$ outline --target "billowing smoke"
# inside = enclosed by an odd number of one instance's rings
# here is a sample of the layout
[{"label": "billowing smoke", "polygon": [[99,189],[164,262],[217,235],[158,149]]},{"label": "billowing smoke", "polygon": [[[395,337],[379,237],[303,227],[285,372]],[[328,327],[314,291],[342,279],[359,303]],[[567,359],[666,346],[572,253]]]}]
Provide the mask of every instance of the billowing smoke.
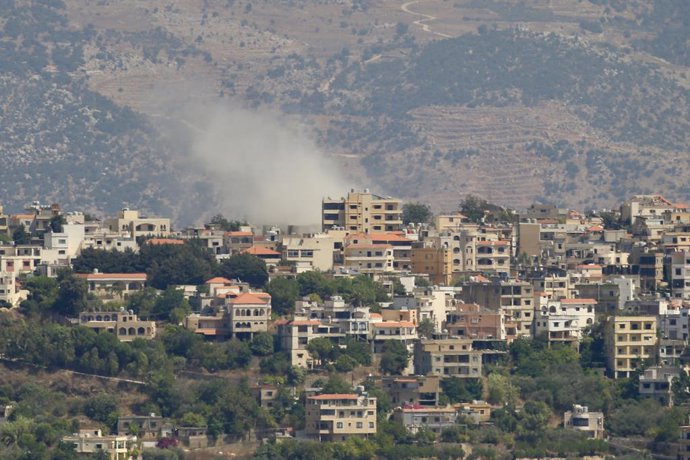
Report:
[{"label": "billowing smoke", "polygon": [[325,196],[343,196],[348,187],[336,163],[330,160],[316,145],[303,126],[297,126],[274,112],[236,108],[229,108],[218,103],[213,103],[202,108],[197,107],[178,110],[179,121],[188,128],[185,141],[192,163],[215,188],[219,209],[210,211],[221,211],[227,218],[244,219],[256,224],[287,224],[308,225],[320,223],[321,199]]}]

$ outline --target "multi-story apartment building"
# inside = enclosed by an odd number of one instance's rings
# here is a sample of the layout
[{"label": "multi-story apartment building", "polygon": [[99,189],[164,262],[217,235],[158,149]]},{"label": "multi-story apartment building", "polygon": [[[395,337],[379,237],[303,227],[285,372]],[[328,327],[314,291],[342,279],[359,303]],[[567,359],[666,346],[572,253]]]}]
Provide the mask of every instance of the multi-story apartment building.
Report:
[{"label": "multi-story apartment building", "polygon": [[155,321],[149,321],[141,320],[131,311],[125,311],[123,309],[119,311],[103,312],[81,312],[79,316],[79,325],[93,329],[98,332],[102,331],[115,334],[120,341],[125,342],[129,342],[139,338],[147,340],[155,338],[156,334],[156,325]]},{"label": "multi-story apartment building", "polygon": [[385,342],[392,341],[402,342],[408,345],[408,347],[412,347],[412,342],[418,338],[417,331],[415,323],[407,321],[383,321],[381,322],[373,322],[371,325],[371,339],[375,352],[381,352]]},{"label": "multi-story apartment building", "polygon": [[643,360],[655,357],[657,339],[656,335],[657,325],[657,316],[621,316],[609,317],[607,322],[605,338],[609,373],[614,378],[626,378],[641,365]]},{"label": "multi-story apartment building", "polygon": [[362,392],[361,396],[357,394],[324,394],[307,397],[306,406],[306,416],[305,431],[308,436],[324,441],[344,441],[351,437],[367,437],[375,435],[377,430],[377,419],[376,415],[377,399]]},{"label": "multi-story apartment building", "polygon": [[230,328],[234,337],[242,339],[244,338],[251,339],[259,332],[267,332],[269,322],[271,319],[271,296],[263,292],[247,292],[234,297],[226,298],[226,306]]},{"label": "multi-story apartment building", "polygon": [[690,300],[690,251],[678,251],[670,254],[670,280],[672,297],[677,299]]},{"label": "multi-story apartment building", "polygon": [[501,312],[493,311],[483,308],[476,304],[460,304],[456,306],[456,311],[448,315],[448,319],[444,327],[450,337],[467,338],[477,341],[501,341],[506,340],[506,336],[505,317]]},{"label": "multi-story apartment building", "polygon": [[661,195],[634,195],[632,198],[621,205],[621,219],[632,224],[637,217],[661,217],[666,213],[672,213],[680,209]]},{"label": "multi-story apartment building", "polygon": [[73,446],[76,453],[87,454],[91,454],[106,453],[108,460],[126,460],[130,458],[129,453],[130,448],[134,447],[137,438],[121,435],[103,435],[100,429],[81,429],[78,433],[71,435],[65,436],[61,439],[65,443]]},{"label": "multi-story apartment building", "polygon": [[368,274],[380,274],[393,271],[394,258],[393,253],[393,246],[386,244],[354,243],[346,246],[344,250],[344,267],[350,270],[355,270],[356,272]]},{"label": "multi-story apartment building", "polygon": [[286,236],[282,238],[283,256],[288,262],[303,263],[307,263],[312,270],[319,270],[325,272],[329,271],[333,269],[335,245],[335,240],[333,236],[328,234],[313,234],[315,235],[291,236]]},{"label": "multi-story apartment building", "polygon": [[394,406],[406,404],[425,406],[438,406],[442,391],[440,385],[440,377],[436,376],[412,376],[408,377],[394,376],[385,376],[381,378],[381,387],[389,396]]},{"label": "multi-story apartment building", "polygon": [[641,396],[657,399],[662,405],[673,405],[672,390],[672,382],[674,378],[677,378],[682,371],[679,367],[663,366],[652,366],[644,370],[643,374],[639,376],[638,390]]},{"label": "multi-story apartment building", "polygon": [[116,218],[105,220],[104,225],[112,232],[118,232],[122,234],[128,234],[135,238],[137,237],[152,236],[166,237],[170,235],[171,225],[169,218],[152,218],[141,216],[137,210],[132,210],[125,208],[118,213]]},{"label": "multi-story apartment building", "polygon": [[564,428],[580,431],[586,433],[590,438],[599,439],[603,439],[604,435],[604,416],[602,412],[597,412],[589,411],[587,406],[576,405],[573,406],[573,410],[564,413]]},{"label": "multi-story apartment building", "polygon": [[27,291],[21,290],[19,285],[16,280],[16,273],[12,272],[0,272],[0,303],[11,307],[15,307],[19,305],[19,303],[27,297]]},{"label": "multi-story apartment building", "polygon": [[337,342],[345,337],[338,326],[329,324],[325,324],[318,320],[309,319],[295,319],[288,321],[281,320],[276,322],[277,332],[281,344],[281,348],[289,357],[292,365],[303,368],[309,368],[313,367],[314,362],[307,350],[307,344],[316,338],[327,338]]},{"label": "multi-story apartment building", "polygon": [[659,315],[658,321],[659,319],[658,328],[661,339],[680,340],[687,342],[689,337],[689,328],[690,324],[689,319],[690,308],[680,308],[676,309],[668,310],[664,313]]},{"label": "multi-story apartment building", "polygon": [[348,194],[347,198],[336,200],[325,198],[322,202],[322,230],[326,231],[337,226],[353,232],[365,232],[398,231],[402,229],[402,201],[393,198],[377,196],[372,194],[366,189],[362,192],[356,192],[353,188]]},{"label": "multi-story apartment building", "polygon": [[435,245],[429,245],[421,247],[413,247],[411,251],[411,271],[415,274],[427,274],[430,282],[437,285],[450,285],[452,280],[452,254],[451,250],[445,247],[439,247]]},{"label": "multi-story apartment building", "polygon": [[436,332],[441,332],[448,313],[455,311],[455,306],[458,302],[457,299],[461,290],[455,287],[418,287],[413,289],[412,296],[394,296],[392,309],[416,309],[418,312],[417,317],[419,322],[426,320],[431,320],[434,324]]},{"label": "multi-story apartment building", "polygon": [[463,297],[466,302],[475,303],[494,311],[501,311],[505,316],[507,337],[531,336],[534,317],[535,294],[532,285],[526,281],[509,280],[486,283],[463,283]]},{"label": "multi-story apartment building", "polygon": [[441,407],[432,407],[416,405],[403,405],[405,406],[395,408],[392,416],[392,420],[404,426],[407,431],[411,434],[415,434],[423,430],[430,431],[437,434],[446,429],[455,426],[458,415],[457,409],[451,406]]},{"label": "multi-story apartment building", "polygon": [[472,339],[444,339],[440,340],[423,340],[415,343],[414,364],[416,374],[438,376],[442,377],[479,378],[482,372],[482,351],[472,350]]},{"label": "multi-story apartment building", "polygon": [[125,299],[131,294],[143,290],[146,285],[147,277],[146,273],[101,273],[95,272],[87,274],[76,274],[75,276],[86,281],[88,287],[88,291],[103,300],[116,300]]}]

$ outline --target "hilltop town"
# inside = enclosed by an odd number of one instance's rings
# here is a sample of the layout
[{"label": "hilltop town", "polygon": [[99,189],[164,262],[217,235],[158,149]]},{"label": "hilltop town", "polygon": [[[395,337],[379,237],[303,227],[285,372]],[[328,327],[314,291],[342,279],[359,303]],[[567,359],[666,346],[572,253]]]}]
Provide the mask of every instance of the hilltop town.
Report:
[{"label": "hilltop town", "polygon": [[343,198],[324,197],[319,231],[248,223],[218,215],[200,227],[174,228],[169,217],[151,217],[127,208],[105,219],[34,202],[19,214],[0,214],[0,458],[72,459],[77,458],[142,459],[223,458],[439,458],[493,459],[598,456],[620,458],[648,458],[651,454],[690,460],[690,347],[690,208],[657,195],[632,195],[617,209],[585,212],[536,203],[521,211],[504,208],[469,194],[451,211],[432,214],[430,205],[351,189]]}]

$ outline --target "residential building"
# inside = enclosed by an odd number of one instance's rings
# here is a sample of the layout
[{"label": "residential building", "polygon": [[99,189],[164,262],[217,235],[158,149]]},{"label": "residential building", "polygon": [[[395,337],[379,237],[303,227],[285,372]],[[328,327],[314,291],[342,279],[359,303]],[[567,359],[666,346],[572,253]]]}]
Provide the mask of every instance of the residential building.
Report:
[{"label": "residential building", "polygon": [[156,325],[155,321],[149,321],[141,320],[131,311],[126,311],[122,308],[120,311],[90,312],[80,312],[78,325],[90,328],[98,332],[105,332],[115,334],[120,341],[125,342],[129,342],[138,338],[148,340],[155,338],[156,334]]},{"label": "residential building", "polygon": [[64,436],[62,439],[64,443],[74,446],[74,452],[82,454],[94,454],[104,452],[110,460],[127,460],[129,457],[129,450],[133,445],[137,438],[123,435],[103,435],[100,429],[82,429],[77,433],[72,435]]},{"label": "residential building", "polygon": [[669,406],[673,404],[672,391],[672,381],[680,375],[681,369],[677,367],[663,366],[652,366],[644,370],[643,374],[639,376],[639,381],[638,386],[640,395],[656,399],[662,404]]},{"label": "residential building", "polygon": [[420,431],[424,430],[439,434],[446,429],[455,426],[458,414],[456,409],[452,406],[440,407],[432,407],[417,405],[406,405],[400,407],[396,407],[393,412],[392,420],[403,425],[410,434],[416,434]]},{"label": "residential building", "polygon": [[412,344],[418,337],[415,323],[407,321],[382,321],[371,323],[371,339],[373,346],[375,352],[381,352],[386,341],[404,342],[411,350]]},{"label": "residential building", "polygon": [[252,246],[252,247],[242,252],[244,253],[252,255],[264,261],[267,267],[274,267],[280,264],[282,256],[280,252],[261,246]]},{"label": "residential building", "polygon": [[377,399],[362,392],[362,394],[324,394],[306,397],[306,416],[305,431],[308,436],[324,441],[344,441],[351,437],[367,437],[375,435],[377,430],[377,418],[376,413]]},{"label": "residential building", "polygon": [[604,416],[602,412],[589,411],[587,406],[583,406],[575,404],[572,411],[568,411],[564,413],[564,420],[563,424],[565,429],[572,429],[586,433],[590,438],[597,439],[604,439]]},{"label": "residential building", "polygon": [[132,210],[125,208],[118,213],[116,218],[105,220],[104,225],[112,232],[118,232],[122,234],[130,234],[133,238],[151,236],[166,237],[170,235],[171,227],[171,223],[169,218],[150,218],[145,216],[141,216],[137,210]]},{"label": "residential building", "polygon": [[411,251],[411,271],[415,274],[426,274],[432,284],[439,285],[450,285],[452,280],[452,253],[449,248],[432,245],[421,247],[413,247]]},{"label": "residential building", "polygon": [[0,305],[3,305],[11,307],[17,307],[21,301],[26,299],[29,291],[22,290],[16,279],[16,273],[10,272],[0,271]]},{"label": "residential building", "polygon": [[283,257],[289,262],[301,263],[306,262],[309,266],[311,270],[319,270],[323,272],[327,272],[333,269],[335,245],[335,240],[334,236],[327,234],[320,234],[297,236],[287,236],[282,239],[283,253]]},{"label": "residential building", "polygon": [[607,322],[605,338],[609,373],[614,378],[627,378],[641,365],[643,360],[655,357],[657,321],[656,316],[620,316],[610,317]]},{"label": "residential building", "polygon": [[137,438],[143,440],[156,440],[172,433],[172,425],[166,422],[163,417],[153,413],[149,415],[136,415],[122,416],[118,417],[117,428],[117,434],[121,436],[126,435],[136,435]]},{"label": "residential building", "polygon": [[366,189],[362,192],[356,192],[353,188],[346,197],[336,200],[325,198],[322,202],[322,230],[327,231],[335,227],[344,228],[352,232],[365,232],[398,231],[402,229],[402,201],[388,197],[383,197],[372,194]]},{"label": "residential building", "polygon": [[440,376],[385,376],[381,378],[381,387],[389,396],[393,406],[408,404],[424,406],[438,406],[442,390],[440,386]]},{"label": "residential building", "polygon": [[444,339],[440,340],[421,340],[415,344],[414,360],[415,374],[430,375],[443,377],[480,378],[482,374],[482,351],[472,350],[472,339]]},{"label": "residential building", "polygon": [[501,341],[506,340],[505,316],[499,312],[486,309],[476,304],[457,304],[455,312],[449,314],[448,319],[444,327],[450,337],[467,338],[477,341]]},{"label": "residential building", "polygon": [[492,408],[491,405],[484,401],[479,401],[475,400],[469,403],[464,403],[456,404],[455,406],[458,410],[458,415],[461,415],[469,417],[477,424],[482,423],[486,423],[490,421]]},{"label": "residential building", "polygon": [[678,251],[670,254],[670,280],[672,297],[677,299],[690,300],[690,251]]},{"label": "residential building", "polygon": [[102,300],[120,300],[125,299],[131,294],[143,290],[146,285],[147,277],[146,273],[100,273],[96,271],[94,273],[84,274],[76,274],[75,276],[86,281],[88,287],[88,291],[97,297]]},{"label": "residential building", "polygon": [[345,337],[338,325],[323,324],[321,321],[312,319],[295,319],[287,321],[282,320],[276,321],[277,332],[281,345],[281,349],[287,354],[290,359],[291,365],[303,368],[312,368],[315,363],[313,359],[307,351],[307,344],[317,337],[326,338],[337,341]]},{"label": "residential building", "polygon": [[269,322],[271,319],[271,296],[263,292],[247,292],[234,297],[230,297],[226,298],[226,305],[229,323],[232,334],[235,338],[243,338],[252,339],[258,332],[267,332]]},{"label": "residential building", "polygon": [[525,281],[507,280],[508,281],[476,282],[463,284],[463,299],[469,303],[476,303],[488,309],[495,311],[501,311],[505,317],[507,335],[509,339],[522,336],[531,337],[534,316],[535,292],[531,284]]}]

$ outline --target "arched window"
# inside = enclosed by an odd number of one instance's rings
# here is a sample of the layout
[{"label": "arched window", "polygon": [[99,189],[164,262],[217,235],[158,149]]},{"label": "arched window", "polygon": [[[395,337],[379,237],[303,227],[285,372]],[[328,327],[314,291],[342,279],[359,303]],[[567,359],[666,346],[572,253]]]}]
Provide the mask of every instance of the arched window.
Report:
[{"label": "arched window", "polygon": [[127,330],[124,328],[120,328],[118,332],[118,335],[126,336],[127,334]]},{"label": "arched window", "polygon": [[102,321],[102,317],[99,315],[96,316],[96,321]]},{"label": "arched window", "polygon": [[134,336],[135,334],[136,336],[136,331],[134,327],[132,327],[128,329],[128,335]]},{"label": "arched window", "polygon": [[141,327],[139,327],[137,331],[137,334],[140,335],[144,335],[145,333],[145,328]]}]

